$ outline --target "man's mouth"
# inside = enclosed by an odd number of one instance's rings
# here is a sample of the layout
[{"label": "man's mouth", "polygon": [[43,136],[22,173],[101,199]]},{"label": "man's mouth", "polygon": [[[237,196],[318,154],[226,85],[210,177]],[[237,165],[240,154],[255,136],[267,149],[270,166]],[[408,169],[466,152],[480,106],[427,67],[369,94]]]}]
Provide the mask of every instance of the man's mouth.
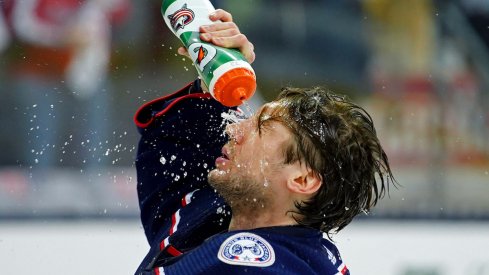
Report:
[{"label": "man's mouth", "polygon": [[222,156],[220,156],[226,159],[229,160],[229,155],[228,151],[226,147],[223,147],[221,151]]},{"label": "man's mouth", "polygon": [[226,147],[223,147],[221,151],[221,153],[222,155],[216,159],[216,166],[219,167],[226,167],[226,163],[228,163],[229,159],[229,152]]}]

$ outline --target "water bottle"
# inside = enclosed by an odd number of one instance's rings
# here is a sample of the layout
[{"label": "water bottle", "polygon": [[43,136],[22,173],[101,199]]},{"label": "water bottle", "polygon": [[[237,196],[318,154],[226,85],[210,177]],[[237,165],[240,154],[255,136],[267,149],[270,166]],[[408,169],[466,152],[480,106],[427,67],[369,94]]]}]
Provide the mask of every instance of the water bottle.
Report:
[{"label": "water bottle", "polygon": [[250,65],[239,51],[235,49],[228,49],[200,40],[199,26],[214,24],[208,17],[215,10],[209,0],[162,0],[161,12],[167,25],[171,30],[182,42],[186,48],[201,78],[207,86],[212,96],[224,105],[230,107],[241,105],[243,102],[251,97],[256,89],[256,79],[254,71]]}]

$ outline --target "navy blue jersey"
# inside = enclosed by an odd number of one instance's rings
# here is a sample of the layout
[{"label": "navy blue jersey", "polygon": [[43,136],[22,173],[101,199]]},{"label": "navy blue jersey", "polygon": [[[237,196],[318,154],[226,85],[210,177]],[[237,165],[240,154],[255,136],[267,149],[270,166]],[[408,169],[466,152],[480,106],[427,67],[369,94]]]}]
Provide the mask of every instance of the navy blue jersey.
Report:
[{"label": "navy blue jersey", "polygon": [[175,93],[155,100],[143,105],[136,113],[135,118],[141,137],[138,148],[136,163],[138,177],[137,187],[143,227],[150,246],[150,250],[135,274],[278,274],[349,274],[335,246],[319,230],[298,226],[269,227],[243,231],[227,231],[232,211],[215,190],[207,184],[207,173],[214,168],[215,159],[221,155],[221,148],[227,140],[224,134],[224,126],[221,114],[230,110],[211,98],[209,94],[201,92],[198,79]]}]

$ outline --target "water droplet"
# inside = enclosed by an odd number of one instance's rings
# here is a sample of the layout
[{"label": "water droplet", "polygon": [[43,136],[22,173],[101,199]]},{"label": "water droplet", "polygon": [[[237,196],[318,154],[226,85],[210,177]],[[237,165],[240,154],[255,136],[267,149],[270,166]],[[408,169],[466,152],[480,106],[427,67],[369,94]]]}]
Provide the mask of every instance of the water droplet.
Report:
[{"label": "water droplet", "polygon": [[160,161],[163,165],[166,164],[166,159],[162,156],[160,159]]}]

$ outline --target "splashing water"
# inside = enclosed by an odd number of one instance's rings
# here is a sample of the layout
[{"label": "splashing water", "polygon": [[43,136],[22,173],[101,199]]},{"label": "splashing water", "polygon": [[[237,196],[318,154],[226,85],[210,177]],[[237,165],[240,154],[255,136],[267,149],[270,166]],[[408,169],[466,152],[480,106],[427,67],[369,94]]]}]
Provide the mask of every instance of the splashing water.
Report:
[{"label": "splashing water", "polygon": [[238,123],[246,119],[246,118],[243,113],[237,110],[234,110],[230,109],[226,112],[221,113],[222,121],[220,127],[222,130],[221,136],[226,137],[226,133],[225,130],[227,125],[234,124]]},{"label": "splashing water", "polygon": [[228,110],[228,112],[224,112],[220,114],[223,119],[222,125],[225,125],[234,123],[238,123],[246,119],[246,118],[241,112],[234,110]]},{"label": "splashing water", "polygon": [[220,208],[217,208],[216,213],[219,214],[223,213],[223,211],[222,207],[218,207]]},{"label": "splashing water", "polygon": [[234,123],[238,123],[250,117],[254,114],[254,110],[251,107],[248,102],[244,101],[243,102],[242,106],[244,106],[245,110],[244,112],[241,108],[237,108],[237,110],[233,110],[231,109],[226,112],[221,113],[221,117],[223,118],[223,122],[221,126]]},{"label": "splashing water", "polygon": [[[249,117],[254,116],[252,115],[256,112],[255,111],[247,101],[243,101],[243,104],[240,106],[243,106],[245,110],[244,115],[245,113],[245,116]],[[239,112],[244,112],[240,109],[239,108],[237,109],[241,111]]]}]

